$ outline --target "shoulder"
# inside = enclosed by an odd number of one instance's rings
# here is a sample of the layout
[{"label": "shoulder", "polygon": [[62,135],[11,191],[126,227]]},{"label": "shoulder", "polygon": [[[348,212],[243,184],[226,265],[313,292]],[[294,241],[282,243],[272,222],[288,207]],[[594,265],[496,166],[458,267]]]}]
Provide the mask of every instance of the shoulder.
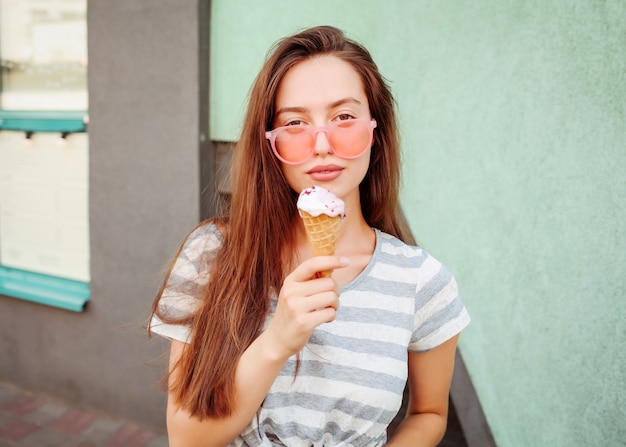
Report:
[{"label": "shoulder", "polygon": [[426,261],[439,263],[430,254],[420,247],[406,243],[394,236],[376,229],[378,242],[378,255],[379,261],[392,264],[402,268],[417,269],[423,267]]},{"label": "shoulder", "polygon": [[190,336],[190,326],[179,323],[185,320],[195,312],[201,301],[203,294],[203,290],[209,279],[211,267],[219,249],[223,242],[223,230],[218,222],[210,220],[201,223],[189,232],[182,244],[166,278],[158,299],[158,305],[150,324],[151,332],[165,337],[187,342]]},{"label": "shoulder", "polygon": [[215,222],[207,221],[201,223],[187,235],[172,266],[166,281],[162,296],[162,301],[167,297],[184,295],[188,297],[196,298],[201,294],[199,289],[206,284],[210,276],[210,271],[223,240],[223,235]]},{"label": "shoulder", "polygon": [[168,286],[171,287],[175,284],[179,284],[189,281],[200,283],[205,283],[207,279],[207,274],[217,254],[218,250],[222,245],[224,236],[217,223],[211,220],[207,220],[196,226],[186,237],[181,246],[172,266],[168,280]]},{"label": "shoulder", "polygon": [[395,236],[376,229],[376,233],[377,237],[380,241],[380,247],[383,252],[388,253],[409,259],[420,255],[423,251],[420,247],[408,244],[404,242]]},{"label": "shoulder", "polygon": [[193,254],[198,251],[215,250],[223,244],[225,228],[223,223],[212,220],[206,220],[197,225],[186,237],[182,246],[181,251],[188,252],[189,254]]},{"label": "shoulder", "polygon": [[176,270],[187,262],[195,263],[207,261],[217,253],[218,249],[222,246],[224,239],[223,233],[217,223],[211,220],[207,220],[202,222],[189,232],[183,241],[175,258],[172,269]]},{"label": "shoulder", "polygon": [[396,283],[401,286],[394,289],[406,292],[413,300],[413,333],[408,349],[413,352],[425,352],[439,345],[461,331],[470,321],[469,315],[461,300],[456,280],[450,271],[438,260],[422,248],[406,244],[394,236],[377,231],[380,241],[377,266],[379,278]]},{"label": "shoulder", "polygon": [[393,271],[393,275],[399,278],[402,282],[414,284],[416,293],[420,293],[426,287],[430,288],[439,286],[450,285],[456,288],[456,282],[451,272],[437,259],[421,247],[407,244],[396,237],[381,231],[377,231],[377,236],[380,240],[378,259],[378,263],[385,265],[388,272]]}]

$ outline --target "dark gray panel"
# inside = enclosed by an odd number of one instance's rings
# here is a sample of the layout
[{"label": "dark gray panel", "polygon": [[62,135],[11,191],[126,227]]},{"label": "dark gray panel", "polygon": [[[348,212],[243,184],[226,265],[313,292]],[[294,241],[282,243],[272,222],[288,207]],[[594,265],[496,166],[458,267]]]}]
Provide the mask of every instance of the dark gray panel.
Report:
[{"label": "dark gray panel", "polygon": [[[85,313],[74,313],[5,297],[0,298],[0,379],[37,391],[43,391],[77,403],[145,424],[164,427],[165,395],[157,384],[166,363],[158,357],[168,348],[163,339],[148,342],[144,328],[151,304],[167,264],[185,235],[200,219],[200,116],[206,121],[206,94],[201,100],[199,26],[207,27],[208,3],[194,0],[141,0],[123,1],[95,0],[88,4],[90,184],[90,218],[92,297]],[[206,42],[201,51],[208,53]]]}]

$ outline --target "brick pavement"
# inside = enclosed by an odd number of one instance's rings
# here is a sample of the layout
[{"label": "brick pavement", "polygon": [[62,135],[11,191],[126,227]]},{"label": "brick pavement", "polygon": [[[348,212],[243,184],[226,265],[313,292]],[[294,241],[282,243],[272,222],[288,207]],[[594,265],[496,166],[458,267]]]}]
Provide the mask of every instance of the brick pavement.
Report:
[{"label": "brick pavement", "polygon": [[167,447],[168,443],[165,434],[120,419],[73,407],[59,400],[30,393],[0,381],[0,447]]}]

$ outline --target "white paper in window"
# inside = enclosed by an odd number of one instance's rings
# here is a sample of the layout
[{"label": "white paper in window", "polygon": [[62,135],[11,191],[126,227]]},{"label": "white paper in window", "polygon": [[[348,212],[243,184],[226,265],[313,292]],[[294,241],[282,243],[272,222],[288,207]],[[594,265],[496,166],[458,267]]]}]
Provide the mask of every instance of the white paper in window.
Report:
[{"label": "white paper in window", "polygon": [[89,265],[88,190],[88,139],[85,133],[71,134],[60,145],[60,133],[35,133],[28,142],[23,132],[0,131],[0,265],[88,282],[90,278]]}]

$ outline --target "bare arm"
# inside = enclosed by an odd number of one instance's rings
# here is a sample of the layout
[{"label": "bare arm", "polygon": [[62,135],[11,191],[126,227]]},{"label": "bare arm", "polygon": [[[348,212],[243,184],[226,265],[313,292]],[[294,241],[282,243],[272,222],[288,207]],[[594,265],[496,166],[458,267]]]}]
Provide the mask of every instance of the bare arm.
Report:
[{"label": "bare arm", "polygon": [[458,335],[432,350],[425,353],[409,353],[408,369],[409,373],[409,399],[407,415],[387,444],[390,447],[410,446],[415,447],[435,447],[442,439],[446,429],[448,409],[448,399],[454,364],[454,357],[458,339]]},{"label": "bare arm", "polygon": [[[213,419],[209,418],[200,420],[192,415],[178,404],[171,392],[168,396],[167,423],[170,446],[224,446],[233,440],[251,420],[285,362],[286,358],[270,345],[268,336],[264,333],[247,349],[240,359],[236,375],[236,409],[230,417],[222,419]],[[171,368],[186,348],[187,344],[177,341],[172,341],[170,363]],[[174,370],[170,380],[176,380],[178,371]]]},{"label": "bare arm", "polygon": [[[167,424],[170,447],[210,447],[224,446],[231,442],[251,421],[286,361],[292,355],[300,351],[308,340],[313,330],[320,324],[334,320],[339,303],[338,299],[339,291],[336,282],[331,278],[312,279],[317,271],[339,268],[346,266],[346,261],[333,256],[312,258],[304,262],[287,277],[279,294],[277,310],[268,328],[248,347],[239,360],[235,378],[235,404],[233,413],[227,418],[205,418],[201,420],[191,414],[180,405],[173,393],[168,393]],[[171,381],[176,380],[179,373],[175,366],[186,348],[187,344],[177,341],[172,341],[170,359]]]}]

